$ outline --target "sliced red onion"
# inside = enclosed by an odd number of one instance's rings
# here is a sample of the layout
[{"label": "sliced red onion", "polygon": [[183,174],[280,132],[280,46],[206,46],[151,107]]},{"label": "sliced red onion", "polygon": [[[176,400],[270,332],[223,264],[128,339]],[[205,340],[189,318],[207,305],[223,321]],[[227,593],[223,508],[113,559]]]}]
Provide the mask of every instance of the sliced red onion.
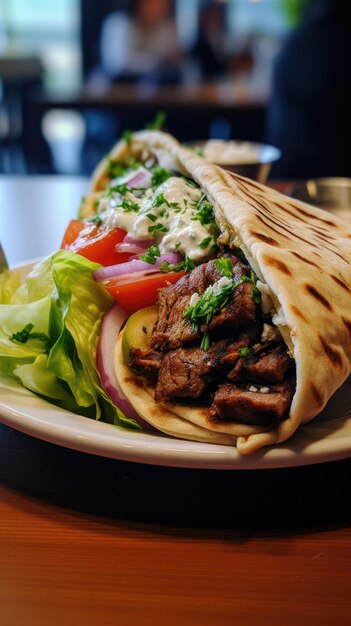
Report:
[{"label": "sliced red onion", "polygon": [[[140,255],[144,254],[149,246],[137,245],[137,243],[128,243],[121,242],[121,243],[116,245],[115,247],[115,251],[119,253],[126,253]],[[140,242],[140,244],[144,243]]]},{"label": "sliced red onion", "polygon": [[100,378],[101,386],[112,401],[124,414],[128,418],[133,419],[141,426],[145,429],[153,430],[151,426],[142,419],[134,409],[124,394],[115,374],[114,355],[114,348],[118,334],[123,324],[129,315],[120,305],[116,304],[105,314],[103,321],[97,349],[96,363]]},{"label": "sliced red onion", "polygon": [[151,245],[154,244],[154,239],[137,240],[128,234],[126,234],[124,238],[122,243],[127,243],[139,245],[146,249]]},{"label": "sliced red onion", "polygon": [[147,169],[143,168],[136,171],[132,176],[126,183],[128,187],[140,187],[147,188],[151,187],[152,182],[151,173]]},{"label": "sliced red onion", "polygon": [[149,247],[154,243],[154,239],[136,240],[128,234],[124,238],[122,242],[116,245],[115,248],[116,252],[124,252],[132,254],[137,254],[142,255],[147,249]]},{"label": "sliced red onion", "polygon": [[97,281],[101,281],[124,275],[132,274],[136,272],[143,272],[156,271],[165,260],[171,265],[175,265],[180,262],[182,256],[178,253],[168,253],[160,255],[156,260],[155,264],[151,264],[141,260],[136,259],[123,263],[111,266],[99,268],[93,272],[93,278]]}]

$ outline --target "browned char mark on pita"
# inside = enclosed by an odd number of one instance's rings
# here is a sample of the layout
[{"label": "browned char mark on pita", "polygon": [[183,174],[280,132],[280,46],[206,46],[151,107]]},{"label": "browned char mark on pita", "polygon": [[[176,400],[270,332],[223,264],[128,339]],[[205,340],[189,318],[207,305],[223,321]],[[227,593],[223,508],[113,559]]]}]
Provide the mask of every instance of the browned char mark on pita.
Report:
[{"label": "browned char mark on pita", "polygon": [[265,255],[264,258],[265,263],[273,267],[282,273],[286,274],[287,276],[291,276],[291,272],[284,262],[278,259]]},{"label": "browned char mark on pita", "polygon": [[314,286],[307,284],[304,285],[306,291],[316,300],[326,308],[327,310],[332,311],[332,307],[330,303],[326,299]]},{"label": "browned char mark on pita", "polygon": [[305,257],[304,257],[295,251],[294,250],[290,250],[290,253],[304,263],[311,265],[319,269],[319,267],[316,263]]},{"label": "browned char mark on pita", "polygon": [[312,217],[317,220],[320,221],[328,226],[335,228],[337,225],[335,222],[329,219],[325,219],[320,217],[312,216],[310,214],[299,207],[295,207],[298,212],[306,216],[310,219]]},{"label": "browned char mark on pita", "polygon": [[317,238],[326,243],[334,243],[332,242],[338,239],[335,236],[330,234],[330,232],[325,232],[320,229],[320,227],[312,226],[311,225],[311,230],[314,232],[317,237]]},{"label": "browned char mark on pita", "polygon": [[269,237],[266,235],[262,233],[253,231],[250,231],[251,236],[255,237],[255,238],[260,240],[269,245],[274,246],[278,246],[280,245],[276,240],[271,237]]},{"label": "browned char mark on pita", "polygon": [[291,305],[290,308],[293,313],[301,319],[306,322],[308,321],[303,313],[297,306],[293,305]]},{"label": "browned char mark on pita", "polygon": [[330,277],[343,289],[349,292],[350,290],[348,286],[340,279],[336,276],[332,274],[330,274]]},{"label": "browned char mark on pita", "polygon": [[[266,208],[264,211],[260,210],[257,206],[249,202],[250,206],[254,208],[256,212],[256,218],[272,231],[276,232],[280,237],[282,237],[291,243],[291,240],[294,239],[298,241],[301,241],[320,250],[321,244],[317,245],[310,240],[305,239],[296,233],[291,231],[291,227],[288,223],[283,220],[278,219],[276,216],[269,217],[271,216],[267,214]],[[278,227],[284,229],[283,233]],[[254,236],[254,231],[250,233]]]},{"label": "browned char mark on pita", "polygon": [[[300,240],[314,247],[318,248],[322,247],[326,249],[339,257],[343,260],[345,260],[344,256],[338,252],[337,248],[333,244],[333,240],[337,239],[328,233],[323,233],[320,229],[315,226],[310,225],[310,228],[320,243],[317,245],[310,241],[291,231],[291,226],[285,221],[272,214],[266,202],[261,198],[261,202],[254,198],[249,194],[251,199],[255,200],[255,205],[248,203],[260,213],[261,217],[260,221],[261,221],[274,230],[287,238],[284,234],[276,230],[272,224],[267,224],[266,220],[271,221],[269,215],[272,215],[272,223],[277,226],[280,225],[288,231],[291,237],[295,239]],[[330,220],[323,220],[316,216],[310,215],[305,211],[297,207],[295,207],[298,211],[309,218],[308,220],[301,220],[309,224],[312,218],[318,222],[322,222],[330,226],[334,227],[338,226]],[[295,219],[300,220],[301,218],[278,203],[276,201],[274,204],[283,211],[289,214]],[[257,204],[264,209],[264,213],[256,206]]]},{"label": "browned char mark on pita", "polygon": [[342,360],[340,354],[328,344],[325,340],[323,336],[319,335],[319,339],[326,355],[334,366],[341,366],[342,364]]},{"label": "browned char mark on pita", "polygon": [[346,328],[351,335],[351,320],[345,319],[347,318],[342,317],[342,320]]},{"label": "browned char mark on pita", "polygon": [[351,263],[345,259],[344,255],[340,254],[335,248],[328,245],[329,241],[327,241],[321,236],[314,233],[315,236],[318,240],[318,244],[304,238],[299,235],[295,232],[289,231],[289,237],[274,228],[271,224],[267,224],[262,216],[260,221],[263,221],[271,230],[275,230],[279,233],[286,239],[295,239],[299,241],[302,241],[308,245],[319,250],[322,248],[331,252],[344,261],[349,265],[351,265]]},{"label": "browned char mark on pita", "polygon": [[[315,220],[317,223],[320,222],[325,225],[329,227],[336,227],[336,223],[329,219],[325,219],[315,215],[310,214],[306,211],[300,207],[297,207],[292,201],[286,200],[286,206],[284,206],[275,201],[274,204],[279,208],[293,217],[301,220],[301,216],[302,215],[308,219],[304,220],[306,223],[310,223],[311,219]],[[328,229],[322,226],[318,227],[328,232]],[[291,211],[286,207],[289,206],[294,211]],[[296,212],[300,214],[296,216]]]}]

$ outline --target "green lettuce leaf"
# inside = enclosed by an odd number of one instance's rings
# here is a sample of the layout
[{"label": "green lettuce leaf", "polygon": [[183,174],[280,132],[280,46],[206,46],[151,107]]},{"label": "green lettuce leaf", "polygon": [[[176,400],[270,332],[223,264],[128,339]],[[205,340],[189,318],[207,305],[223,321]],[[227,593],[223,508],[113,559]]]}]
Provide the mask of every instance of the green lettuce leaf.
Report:
[{"label": "green lettuce leaf", "polygon": [[[103,317],[114,301],[102,285],[93,280],[92,272],[100,266],[70,251],[62,250],[34,266],[23,284],[11,299],[15,304],[0,305],[0,372],[17,376],[25,387],[59,405],[70,410],[119,425],[140,428],[135,422],[127,418],[111,401],[102,388],[96,366],[96,353]],[[48,342],[29,337],[25,343],[11,339],[14,333],[19,333],[30,323],[34,333],[42,333],[49,336],[51,347],[48,352]]]},{"label": "green lettuce leaf", "polygon": [[20,285],[20,273],[16,271],[11,271],[5,270],[0,273],[0,304],[7,304],[11,302],[13,295],[17,290]]},{"label": "green lettuce leaf", "polygon": [[35,331],[48,335],[49,325],[49,317],[51,305],[51,299],[49,295],[37,301],[22,305],[16,304],[12,305],[0,304],[0,372],[8,374],[13,373],[14,368],[22,364],[33,362],[38,355],[46,352],[46,343],[39,339],[29,339],[25,344],[11,339],[14,333],[20,333],[29,322],[33,322]]}]

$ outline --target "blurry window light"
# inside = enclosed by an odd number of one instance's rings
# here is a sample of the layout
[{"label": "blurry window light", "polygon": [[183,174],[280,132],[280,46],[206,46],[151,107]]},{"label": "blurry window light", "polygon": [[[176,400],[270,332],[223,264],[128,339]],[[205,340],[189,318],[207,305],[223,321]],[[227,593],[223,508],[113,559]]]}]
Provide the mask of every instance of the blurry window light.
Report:
[{"label": "blurry window light", "polygon": [[177,0],[175,8],[175,15],[178,38],[181,45],[186,49],[190,48],[194,43],[196,38],[198,26],[198,12],[201,4],[201,0]]},{"label": "blurry window light", "polygon": [[81,152],[86,132],[85,122],[82,114],[77,111],[71,110],[54,109],[44,114],[42,122],[42,128],[43,134],[50,148],[52,155],[56,171],[60,174],[74,174],[78,172],[80,167]]},{"label": "blurry window light", "polygon": [[233,37],[238,36],[244,38],[253,33],[270,35],[279,37],[287,31],[288,27],[286,14],[283,9],[283,2],[280,0],[228,0],[228,24],[230,32]]},{"label": "blurry window light", "polygon": [[[0,0],[0,22],[5,35],[5,40],[0,31],[0,53],[14,55],[39,55],[45,69],[44,77],[45,85],[50,86],[74,88],[81,83],[81,57],[79,37],[80,19],[80,0],[55,0],[54,4],[47,0]],[[1,42],[5,41],[5,45]]]},{"label": "blurry window light", "polygon": [[19,31],[34,30],[38,31],[45,30],[51,26],[56,31],[75,31],[79,26],[79,0],[55,0],[55,2],[49,2],[46,0],[1,0],[0,18],[6,22],[13,28]]}]

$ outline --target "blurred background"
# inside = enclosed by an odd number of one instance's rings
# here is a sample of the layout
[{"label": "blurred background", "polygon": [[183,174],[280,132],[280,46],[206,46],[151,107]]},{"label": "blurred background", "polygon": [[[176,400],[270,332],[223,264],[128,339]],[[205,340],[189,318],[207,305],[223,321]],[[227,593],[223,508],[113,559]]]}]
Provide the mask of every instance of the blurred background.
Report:
[{"label": "blurred background", "polygon": [[88,175],[125,129],[140,129],[153,120],[159,110],[167,113],[164,128],[185,142],[211,138],[250,140],[269,143],[282,149],[282,158],[273,167],[271,176],[277,178],[306,178],[312,176],[350,176],[350,98],[348,86],[350,71],[350,2],[340,0],[56,0],[0,0],[0,174],[73,174]]}]

